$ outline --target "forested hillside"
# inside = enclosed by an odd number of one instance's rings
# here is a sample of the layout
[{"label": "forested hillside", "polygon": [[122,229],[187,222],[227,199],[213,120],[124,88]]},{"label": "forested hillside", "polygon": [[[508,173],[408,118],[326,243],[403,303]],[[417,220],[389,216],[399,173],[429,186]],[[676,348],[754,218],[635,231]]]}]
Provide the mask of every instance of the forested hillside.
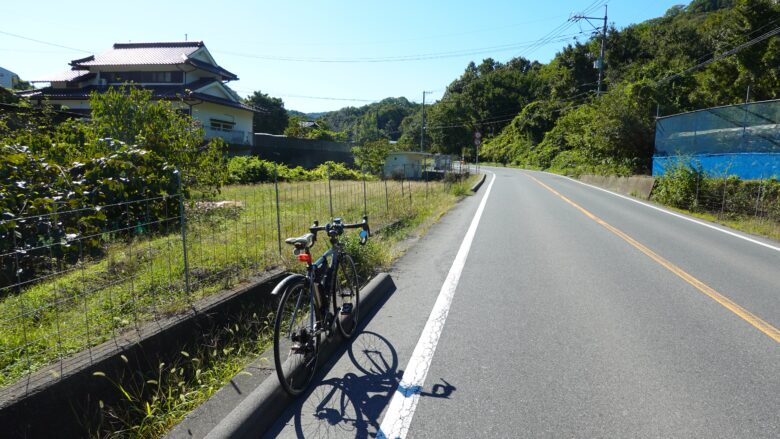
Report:
[{"label": "forested hillside", "polygon": [[[490,137],[480,152],[488,160],[564,171],[626,174],[649,171],[654,139],[654,117],[657,113],[670,114],[702,108],[744,102],[749,86],[751,101],[779,98],[780,91],[780,39],[776,36],[757,43],[723,59],[694,69],[690,69],[774,29],[780,24],[780,4],[770,0],[695,0],[690,5],[673,7],[662,17],[622,29],[609,28],[607,35],[604,94],[596,95],[597,70],[592,66],[599,52],[599,38],[566,47],[549,64],[541,65],[519,58],[502,65],[488,59],[478,66],[469,65],[463,75],[449,86],[445,97],[429,110],[430,142],[439,150],[458,153],[461,148],[471,148],[471,131],[477,128]],[[435,128],[458,124],[467,125],[460,128]],[[505,114],[518,114],[509,121]]]},{"label": "forested hillside", "polygon": [[[772,0],[695,0],[688,5],[672,7],[664,16],[620,29],[611,26],[607,33],[603,94],[596,94],[598,71],[594,66],[600,47],[600,36],[564,47],[549,64],[543,64],[520,57],[501,63],[489,58],[478,64],[469,63],[463,74],[448,86],[442,99],[426,108],[426,150],[474,156],[473,132],[478,129],[486,140],[481,149],[481,156],[487,160],[562,171],[629,174],[649,171],[654,135],[654,117],[703,108],[744,102],[749,87],[751,101],[780,98],[780,37],[765,38],[780,25],[780,3]],[[382,137],[398,141],[401,147],[413,148],[420,143],[420,106],[401,98],[391,98],[358,109],[351,107],[323,115],[330,129],[347,132],[352,141],[360,143]],[[707,63],[725,54],[723,59]]]},{"label": "forested hillside", "polygon": [[348,107],[335,111],[326,113],[320,117],[331,131],[345,132],[351,141],[360,144],[383,138],[396,141],[401,135],[401,125],[403,120],[416,111],[419,105],[411,103],[405,98],[386,98],[379,102],[360,107]]}]

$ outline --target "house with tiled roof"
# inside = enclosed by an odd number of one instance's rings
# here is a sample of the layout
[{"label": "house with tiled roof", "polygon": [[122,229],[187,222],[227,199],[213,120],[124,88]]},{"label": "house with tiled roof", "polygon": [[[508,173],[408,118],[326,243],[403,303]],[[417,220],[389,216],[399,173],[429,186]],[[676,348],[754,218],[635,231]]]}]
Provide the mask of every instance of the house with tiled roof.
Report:
[{"label": "house with tiled roof", "polygon": [[171,100],[177,108],[190,115],[204,127],[207,138],[220,137],[230,144],[239,145],[252,145],[252,132],[253,108],[242,103],[240,97],[226,85],[228,81],[238,80],[237,76],[218,65],[202,42],[157,42],[153,43],[128,43],[114,44],[112,49],[101,54],[71,61],[68,71],[31,81],[35,83],[49,83],[46,87],[18,94],[39,102],[47,99],[52,105],[68,107],[69,111],[89,113],[89,96],[92,91],[100,92],[129,83],[151,90],[155,99]]}]

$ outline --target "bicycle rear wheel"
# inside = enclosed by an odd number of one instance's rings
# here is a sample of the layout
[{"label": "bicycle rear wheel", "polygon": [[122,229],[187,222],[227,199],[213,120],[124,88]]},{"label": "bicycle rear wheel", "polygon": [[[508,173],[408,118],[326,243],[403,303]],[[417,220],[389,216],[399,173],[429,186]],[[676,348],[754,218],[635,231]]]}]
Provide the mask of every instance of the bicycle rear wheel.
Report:
[{"label": "bicycle rear wheel", "polygon": [[334,313],[339,331],[346,338],[350,338],[354,333],[359,321],[359,283],[355,266],[353,259],[347,254],[342,254],[340,257],[335,278],[333,304]]},{"label": "bicycle rear wheel", "polygon": [[311,290],[308,280],[300,280],[289,287],[282,296],[278,307],[274,324],[274,358],[277,375],[280,382],[285,391],[291,395],[297,396],[307,388],[314,375],[316,369],[320,335],[315,330],[313,323],[316,319],[316,315],[312,305]]}]

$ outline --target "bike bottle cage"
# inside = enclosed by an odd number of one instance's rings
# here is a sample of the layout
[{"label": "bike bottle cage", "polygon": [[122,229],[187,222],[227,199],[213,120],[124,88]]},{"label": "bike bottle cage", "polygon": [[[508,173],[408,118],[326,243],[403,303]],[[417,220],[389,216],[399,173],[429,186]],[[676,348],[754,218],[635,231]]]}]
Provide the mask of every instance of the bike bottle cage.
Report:
[{"label": "bike bottle cage", "polygon": [[291,238],[286,238],[285,243],[295,246],[296,249],[304,248],[309,249],[314,243],[314,233],[308,233],[299,237]]}]

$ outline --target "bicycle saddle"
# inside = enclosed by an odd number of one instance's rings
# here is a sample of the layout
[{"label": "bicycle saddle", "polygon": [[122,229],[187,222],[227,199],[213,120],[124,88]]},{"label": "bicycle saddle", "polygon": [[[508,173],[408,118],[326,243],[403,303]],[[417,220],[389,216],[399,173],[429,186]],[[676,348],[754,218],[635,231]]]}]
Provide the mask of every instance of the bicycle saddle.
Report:
[{"label": "bicycle saddle", "polygon": [[314,241],[314,236],[311,232],[306,234],[299,237],[291,238],[287,238],[284,242],[288,244],[293,245],[297,248],[309,248],[313,245]]}]

